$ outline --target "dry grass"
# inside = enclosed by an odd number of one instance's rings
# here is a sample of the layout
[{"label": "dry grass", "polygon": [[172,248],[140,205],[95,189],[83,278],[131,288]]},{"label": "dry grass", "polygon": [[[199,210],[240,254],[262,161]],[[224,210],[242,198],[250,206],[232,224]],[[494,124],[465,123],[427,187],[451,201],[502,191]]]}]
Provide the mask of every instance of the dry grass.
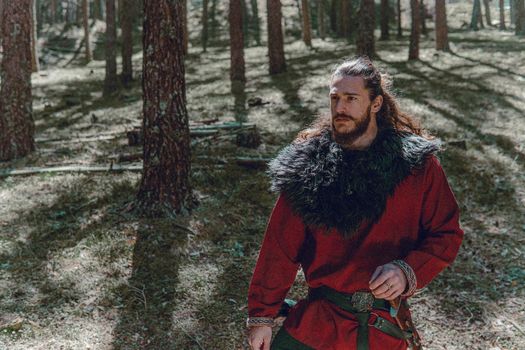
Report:
[{"label": "dry grass", "polygon": [[[201,163],[192,180],[202,202],[189,219],[141,219],[122,210],[134,197],[140,174],[126,173],[115,175],[60,174],[2,178],[0,184],[0,349],[245,349],[244,330],[247,288],[271,207],[276,197],[268,192],[268,180],[263,171],[228,166],[220,169]],[[422,42],[421,61],[407,63],[407,39],[378,43],[379,63],[391,73],[403,108],[419,116],[428,128],[445,141],[466,140],[467,150],[450,146],[440,157],[461,207],[465,241],[455,263],[413,299],[414,317],[428,349],[525,349],[525,259],[525,168],[525,39],[491,28],[475,33],[454,29],[450,35],[454,53],[435,53],[430,38]],[[229,143],[211,140],[193,146],[193,155],[273,154],[317,114],[326,111],[327,80],[330,68],[342,58],[354,54],[354,47],[341,40],[314,41],[315,50],[307,50],[299,40],[290,40],[286,47],[289,71],[277,77],[268,77],[265,47],[249,47],[246,52],[248,82],[241,93],[231,95],[228,76],[229,54],[223,47],[212,47],[203,55],[195,45],[187,61],[188,107],[192,121],[216,116],[222,120],[243,119],[257,124],[263,132],[263,145],[257,150],[242,150]],[[121,132],[141,123],[140,83],[110,99],[102,99],[100,92],[104,63],[97,60],[84,67],[78,60],[63,68],[72,57],[64,55],[61,68],[34,77],[36,138],[55,136],[69,138],[105,131]],[[112,140],[81,143],[38,142],[38,151],[29,157],[0,165],[14,167],[103,162],[116,153],[129,150],[123,137]],[[454,28],[459,28],[467,7],[457,3],[449,8]],[[300,274],[289,295],[294,299],[305,295],[304,280]],[[242,102],[257,96],[269,104],[248,109]],[[140,71],[140,52],[134,58],[135,69]],[[197,29],[198,11],[189,16]],[[293,20],[287,19],[289,33],[294,34]],[[294,2],[288,1],[285,10],[292,13]],[[198,32],[194,31],[191,38],[198,39]]]}]

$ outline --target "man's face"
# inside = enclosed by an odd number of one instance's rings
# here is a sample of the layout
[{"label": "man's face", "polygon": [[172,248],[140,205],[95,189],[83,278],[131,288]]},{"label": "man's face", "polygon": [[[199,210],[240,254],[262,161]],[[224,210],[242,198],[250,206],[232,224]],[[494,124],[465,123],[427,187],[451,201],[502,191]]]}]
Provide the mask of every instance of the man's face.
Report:
[{"label": "man's face", "polygon": [[375,113],[371,113],[371,103],[368,91],[364,86],[364,80],[360,77],[351,77],[346,76],[333,78],[330,87],[330,99],[332,130],[335,141],[342,144],[350,144],[366,132],[371,122],[375,123]]}]

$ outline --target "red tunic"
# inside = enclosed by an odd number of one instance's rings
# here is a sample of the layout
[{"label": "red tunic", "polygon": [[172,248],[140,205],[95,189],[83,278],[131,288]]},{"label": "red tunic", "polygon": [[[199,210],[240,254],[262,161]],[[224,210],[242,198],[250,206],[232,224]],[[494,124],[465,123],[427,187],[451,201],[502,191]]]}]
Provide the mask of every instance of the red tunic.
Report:
[{"label": "red tunic", "polygon": [[[422,169],[416,170],[398,185],[393,195],[387,200],[385,212],[376,224],[363,222],[355,236],[346,240],[334,230],[329,234],[307,227],[299,216],[293,213],[289,203],[282,194],[278,198],[269,220],[248,293],[248,317],[276,317],[301,265],[308,285],[313,288],[325,285],[341,292],[369,291],[369,279],[377,267],[401,258],[412,267],[417,278],[417,289],[422,288],[455,259],[464,234],[459,225],[459,208],[436,156],[430,156]],[[288,333],[301,342],[315,349],[356,349],[357,322],[351,313],[345,311],[325,300],[300,300],[291,310],[283,325]],[[369,349],[406,349],[405,342],[388,335],[369,326]],[[379,315],[395,323],[387,312],[378,310]],[[370,324],[376,319],[372,316]]]}]

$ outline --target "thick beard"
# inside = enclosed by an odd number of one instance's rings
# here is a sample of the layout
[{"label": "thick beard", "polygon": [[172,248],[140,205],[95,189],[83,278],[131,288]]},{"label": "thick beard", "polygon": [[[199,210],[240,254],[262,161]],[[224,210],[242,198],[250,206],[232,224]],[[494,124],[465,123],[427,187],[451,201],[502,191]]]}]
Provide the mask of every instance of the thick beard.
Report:
[{"label": "thick beard", "polygon": [[353,119],[355,122],[355,128],[348,132],[344,132],[342,133],[337,131],[334,124],[334,122],[332,119],[332,136],[335,142],[341,145],[350,145],[356,141],[360,137],[365,134],[367,130],[371,120],[371,115],[370,113],[371,109],[371,105],[369,105],[365,114],[365,115],[358,119]]}]

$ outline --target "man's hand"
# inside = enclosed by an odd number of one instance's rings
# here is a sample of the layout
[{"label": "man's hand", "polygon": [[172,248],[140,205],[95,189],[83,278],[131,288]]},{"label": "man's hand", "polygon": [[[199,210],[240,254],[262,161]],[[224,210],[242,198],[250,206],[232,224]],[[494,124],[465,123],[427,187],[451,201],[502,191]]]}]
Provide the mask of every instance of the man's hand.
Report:
[{"label": "man's hand", "polygon": [[251,328],[249,332],[248,338],[248,342],[252,350],[270,350],[270,344],[272,336],[272,328],[268,326],[257,326]]},{"label": "man's hand", "polygon": [[407,286],[407,279],[403,271],[399,267],[389,262],[388,264],[377,267],[372,276],[369,283],[369,287],[375,298],[380,299],[392,300],[396,298],[404,292]]}]

